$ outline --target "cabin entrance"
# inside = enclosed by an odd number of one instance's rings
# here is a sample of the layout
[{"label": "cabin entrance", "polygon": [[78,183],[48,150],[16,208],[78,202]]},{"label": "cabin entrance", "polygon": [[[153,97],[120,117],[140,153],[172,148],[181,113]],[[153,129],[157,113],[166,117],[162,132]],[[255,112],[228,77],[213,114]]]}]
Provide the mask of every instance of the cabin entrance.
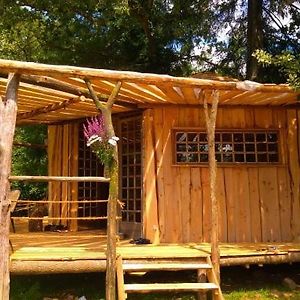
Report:
[{"label": "cabin entrance", "polygon": [[[107,201],[109,193],[109,184],[101,182],[78,182],[78,217],[83,217],[87,218],[92,217],[101,217],[107,215]],[[86,144],[86,141],[83,132],[83,126],[79,126],[79,142],[78,165],[78,176],[83,177],[95,176],[100,177],[104,176],[104,168],[96,156]],[[78,229],[81,230],[99,228],[106,229],[107,224],[107,220],[80,220],[78,223]]]},{"label": "cabin entrance", "polygon": [[120,162],[120,196],[121,200],[124,204],[121,215],[122,215],[119,231],[125,234],[126,237],[133,238],[141,237],[142,232],[142,228],[141,224],[142,220],[142,154],[141,150],[142,136],[142,115],[120,118],[119,121],[119,126],[118,130],[120,138],[119,144]]}]

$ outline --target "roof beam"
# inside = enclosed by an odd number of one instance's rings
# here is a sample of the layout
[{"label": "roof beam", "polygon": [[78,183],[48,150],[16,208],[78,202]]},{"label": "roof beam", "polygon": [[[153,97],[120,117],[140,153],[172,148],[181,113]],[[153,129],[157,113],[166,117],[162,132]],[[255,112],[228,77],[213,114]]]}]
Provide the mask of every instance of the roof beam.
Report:
[{"label": "roof beam", "polygon": [[[93,99],[88,91],[81,88],[79,88],[71,84],[65,83],[62,82],[56,79],[51,78],[51,77],[32,75],[21,75],[21,81],[30,84],[40,86],[47,88],[49,88],[72,94],[78,96],[83,96],[86,98]],[[125,107],[132,108],[136,108],[136,105],[125,101],[118,100],[117,99],[116,104]],[[97,95],[101,100],[105,101],[109,98],[108,94],[99,93],[98,91]]]},{"label": "roof beam", "polygon": [[87,78],[91,79],[95,78],[108,80],[152,84],[156,85],[159,84],[171,84],[177,86],[196,86],[211,90],[245,90],[267,92],[279,92],[296,93],[293,89],[287,85],[278,85],[274,84],[268,85],[261,84],[249,81],[239,82],[223,82],[214,80],[178,77],[174,77],[167,75],[163,75],[144,73],[125,71],[120,71],[86,68],[69,66],[55,65],[51,65],[36,63],[0,59],[0,70],[7,73],[12,72],[21,74],[50,76],[61,75],[68,77]]},{"label": "roof beam", "polygon": [[29,112],[23,113],[17,115],[17,119],[19,122],[19,120],[31,118],[36,116],[39,115],[47,113],[61,109],[84,100],[85,98],[84,96],[80,96],[80,97],[69,99],[61,102],[48,105],[47,106],[36,109]]}]

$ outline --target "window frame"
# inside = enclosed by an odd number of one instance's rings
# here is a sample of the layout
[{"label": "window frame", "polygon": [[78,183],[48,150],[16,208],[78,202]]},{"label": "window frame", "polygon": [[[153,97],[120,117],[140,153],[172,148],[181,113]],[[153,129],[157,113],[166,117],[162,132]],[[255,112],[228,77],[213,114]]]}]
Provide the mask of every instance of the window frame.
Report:
[{"label": "window frame", "polygon": [[[263,166],[270,167],[284,164],[284,160],[282,156],[282,128],[276,128],[273,127],[269,128],[219,128],[215,130],[215,133],[228,133],[232,134],[237,133],[255,133],[255,134],[260,132],[264,133],[273,132],[277,133],[277,148],[278,162],[266,162],[268,161],[260,162],[234,162],[236,161],[228,162],[217,162],[217,164],[223,167],[246,166],[244,167]],[[183,162],[181,163],[176,161],[177,151],[176,145],[177,147],[176,132],[197,133],[206,133],[206,128],[200,127],[176,127],[172,129],[171,139],[172,143],[172,165],[176,167],[208,167],[209,162]],[[254,153],[257,154],[257,149],[255,149]],[[247,144],[243,140],[243,145]],[[245,149],[242,153],[246,154]]]}]

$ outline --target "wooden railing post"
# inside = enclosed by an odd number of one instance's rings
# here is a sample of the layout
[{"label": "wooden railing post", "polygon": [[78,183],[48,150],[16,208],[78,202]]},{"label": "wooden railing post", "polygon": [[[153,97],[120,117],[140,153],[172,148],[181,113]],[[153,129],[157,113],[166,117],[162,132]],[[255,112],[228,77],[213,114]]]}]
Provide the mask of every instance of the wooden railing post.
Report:
[{"label": "wooden railing post", "polygon": [[9,273],[9,235],[10,213],[9,207],[10,205],[8,195],[10,188],[10,184],[8,179],[11,171],[11,162],[13,139],[15,129],[17,110],[17,94],[19,83],[19,75],[15,74],[9,74],[6,90],[6,99],[0,99],[0,299],[7,300],[9,299],[9,284],[10,280]]},{"label": "wooden railing post", "polygon": [[[220,264],[219,241],[219,207],[218,200],[216,196],[216,186],[217,166],[215,156],[215,131],[217,111],[219,99],[219,95],[218,91],[213,90],[211,97],[211,103],[212,104],[208,105],[207,98],[208,95],[205,95],[204,100],[204,108],[208,140],[209,156],[209,163],[210,185],[211,212],[211,251],[212,263],[214,267],[216,275],[220,283]],[[212,107],[210,108],[210,110],[208,106]]]},{"label": "wooden railing post", "polygon": [[[116,245],[117,223],[117,205],[119,194],[119,180],[118,149],[117,144],[114,148],[112,165],[109,170],[110,179],[109,198],[107,209],[107,243],[106,260],[107,264],[106,271],[106,300],[116,300]],[[105,105],[99,99],[93,88],[91,83],[86,77],[85,81],[95,105],[102,114],[108,137],[109,138],[115,136],[115,133],[112,121],[112,109],[122,84],[121,81],[117,82]]]}]

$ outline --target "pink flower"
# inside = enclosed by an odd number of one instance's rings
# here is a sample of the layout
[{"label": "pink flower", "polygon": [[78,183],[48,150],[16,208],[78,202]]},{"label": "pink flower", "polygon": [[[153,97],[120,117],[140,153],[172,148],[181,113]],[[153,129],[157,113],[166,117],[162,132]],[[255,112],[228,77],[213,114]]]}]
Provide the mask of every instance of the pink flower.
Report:
[{"label": "pink flower", "polygon": [[86,124],[83,125],[84,131],[84,135],[87,141],[93,136],[98,136],[102,138],[100,139],[105,139],[106,135],[106,129],[104,123],[104,121],[102,115],[98,115],[97,117],[93,117],[89,119],[87,119]]}]

